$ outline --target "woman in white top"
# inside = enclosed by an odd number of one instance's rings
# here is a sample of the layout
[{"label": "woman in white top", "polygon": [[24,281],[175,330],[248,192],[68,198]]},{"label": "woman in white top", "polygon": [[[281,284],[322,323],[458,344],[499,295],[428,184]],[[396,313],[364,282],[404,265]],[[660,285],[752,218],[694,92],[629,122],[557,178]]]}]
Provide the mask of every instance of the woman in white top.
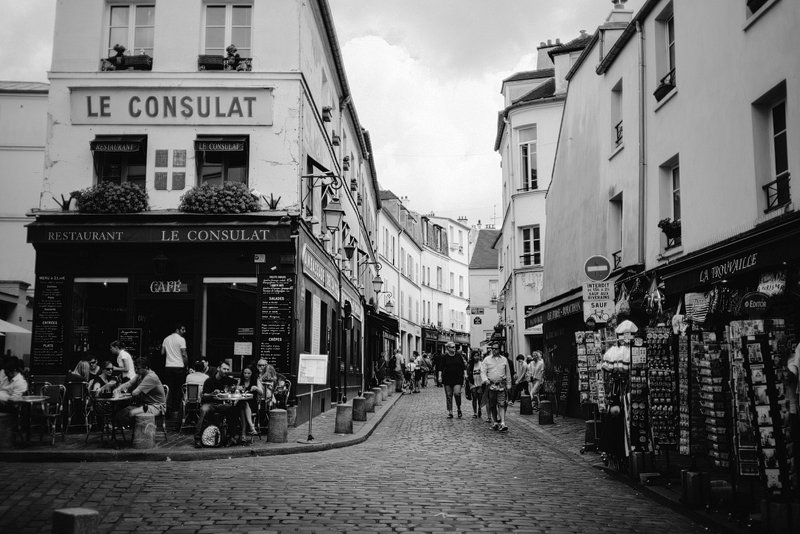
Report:
[{"label": "woman in white top", "polygon": [[117,365],[113,370],[121,372],[124,378],[128,380],[132,380],[137,376],[134,367],[133,358],[127,351],[123,349],[119,341],[115,341],[110,344],[110,349],[117,359]]}]

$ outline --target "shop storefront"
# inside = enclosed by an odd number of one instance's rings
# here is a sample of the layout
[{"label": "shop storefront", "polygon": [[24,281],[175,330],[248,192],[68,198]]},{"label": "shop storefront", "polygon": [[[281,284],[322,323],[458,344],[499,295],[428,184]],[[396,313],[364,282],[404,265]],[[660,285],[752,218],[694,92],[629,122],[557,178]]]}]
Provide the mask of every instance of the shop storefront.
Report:
[{"label": "shop storefront", "polygon": [[423,351],[429,354],[437,354],[437,345],[439,333],[436,329],[422,327],[422,331]]},{"label": "shop storefront", "polygon": [[365,370],[369,369],[365,386],[375,387],[387,376],[385,370],[381,370],[381,359],[384,354],[392,355],[397,347],[399,331],[399,324],[397,318],[380,311],[376,312],[373,306],[367,305],[365,309],[367,318],[365,326]]},{"label": "shop storefront", "polygon": [[[354,388],[360,388],[362,309],[357,291],[348,285],[342,294],[334,265],[299,220],[287,222],[263,215],[233,216],[111,215],[48,214],[39,216],[28,228],[28,239],[36,249],[36,287],[31,368],[33,375],[58,379],[80,359],[90,355],[103,360],[111,357],[108,344],[118,338],[134,357],[147,356],[156,372],[162,371],[161,341],[180,323],[185,324],[189,361],[206,358],[213,364],[228,359],[235,373],[263,357],[294,382],[299,352],[330,354],[329,388],[314,388],[319,409],[326,408],[347,380]],[[342,337],[337,336],[339,302],[348,303],[352,313]],[[306,401],[307,386],[296,386],[294,393],[301,406]],[[298,417],[307,417],[307,408],[298,410]]]},{"label": "shop storefront", "polygon": [[465,354],[469,354],[470,344],[470,337],[469,333],[457,332],[453,331],[453,340],[456,344],[457,350],[461,350]]}]

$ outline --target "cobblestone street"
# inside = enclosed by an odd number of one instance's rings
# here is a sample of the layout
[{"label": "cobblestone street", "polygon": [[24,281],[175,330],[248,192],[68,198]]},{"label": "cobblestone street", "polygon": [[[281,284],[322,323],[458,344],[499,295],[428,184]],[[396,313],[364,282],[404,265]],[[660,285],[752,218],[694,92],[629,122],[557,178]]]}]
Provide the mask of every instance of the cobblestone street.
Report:
[{"label": "cobblestone street", "polygon": [[433,532],[467,531],[580,533],[599,532],[699,532],[704,530],[683,516],[652,501],[596,469],[570,450],[558,450],[527,417],[524,425],[517,414],[509,418],[511,432],[502,435],[491,430],[486,422],[475,419],[465,402],[464,420],[445,418],[443,389],[429,387],[420,394],[403,396],[366,442],[350,447],[328,451],[272,457],[192,462],[157,462],[54,464],[0,463],[0,474],[5,482],[0,492],[0,531],[17,533],[50,532],[51,510],[68,507],[87,507],[100,511],[101,532],[320,532],[343,531],[396,532],[408,531]]}]

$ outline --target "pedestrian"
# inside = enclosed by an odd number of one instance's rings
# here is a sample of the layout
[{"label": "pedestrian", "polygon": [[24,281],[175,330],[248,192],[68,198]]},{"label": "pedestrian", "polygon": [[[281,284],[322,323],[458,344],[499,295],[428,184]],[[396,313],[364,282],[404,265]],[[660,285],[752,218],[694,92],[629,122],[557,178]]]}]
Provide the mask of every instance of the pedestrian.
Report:
[{"label": "pedestrian", "polygon": [[175,328],[174,332],[164,338],[161,348],[161,355],[165,357],[165,365],[164,376],[166,384],[169,388],[170,392],[169,398],[167,404],[169,411],[175,412],[180,409],[180,395],[181,387],[186,378],[186,370],[188,363],[187,347],[185,338],[186,330],[184,324],[178,323]]},{"label": "pedestrian", "polygon": [[414,372],[414,392],[419,394],[425,372],[424,365],[425,363],[419,352],[415,350],[413,353],[413,361],[415,369]]},{"label": "pedestrian", "polygon": [[544,364],[542,354],[539,350],[531,352],[532,360],[528,365],[530,378],[529,393],[531,397],[532,404],[538,409],[539,403],[538,395],[543,382]]},{"label": "pedestrian", "polygon": [[415,386],[415,377],[416,365],[414,360],[410,360],[405,366],[404,370],[404,374],[403,393],[417,393]]},{"label": "pedestrian", "polygon": [[434,371],[434,376],[436,387],[443,387],[441,374],[442,370],[444,354],[438,352],[433,355]]},{"label": "pedestrian", "polygon": [[395,363],[394,370],[394,375],[396,379],[396,392],[401,392],[403,383],[406,366],[406,362],[401,350],[397,349],[394,354],[394,359]]},{"label": "pedestrian", "polygon": [[462,418],[461,401],[461,392],[462,386],[465,380],[466,370],[465,364],[463,358],[457,353],[455,344],[451,341],[446,344],[446,353],[442,359],[441,380],[445,389],[448,418],[453,418],[452,404],[455,396],[458,418]]},{"label": "pedestrian", "polygon": [[423,353],[423,358],[425,362],[427,370],[423,380],[423,387],[427,387],[428,379],[428,375],[434,370],[434,366],[433,361],[429,353]]},{"label": "pedestrian", "polygon": [[487,385],[488,389],[487,409],[493,421],[492,429],[507,433],[508,429],[505,423],[508,387],[512,380],[510,367],[508,361],[501,353],[499,340],[490,342],[491,350],[491,355],[483,359],[481,379],[483,384]]},{"label": "pedestrian", "polygon": [[512,390],[509,405],[513,405],[519,398],[523,391],[527,391],[529,379],[528,367],[523,354],[518,354],[515,359],[514,364],[514,379],[513,377],[514,386]]},{"label": "pedestrian", "polygon": [[481,418],[481,411],[483,396],[481,374],[481,354],[479,350],[473,350],[471,359],[467,368],[467,380],[468,384],[471,389],[471,397],[473,412],[473,418]]},{"label": "pedestrian", "polygon": [[122,382],[129,380],[133,380],[137,375],[135,371],[133,359],[131,355],[124,349],[119,341],[115,340],[110,345],[110,351],[116,358],[117,364],[114,368],[114,372],[120,372],[122,376]]}]

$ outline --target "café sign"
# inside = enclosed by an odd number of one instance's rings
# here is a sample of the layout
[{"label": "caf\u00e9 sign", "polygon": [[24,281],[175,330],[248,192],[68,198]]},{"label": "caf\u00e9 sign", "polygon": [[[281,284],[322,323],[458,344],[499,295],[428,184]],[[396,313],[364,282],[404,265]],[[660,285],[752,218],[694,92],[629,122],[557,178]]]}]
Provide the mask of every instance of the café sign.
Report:
[{"label": "caf\u00e9 sign", "polygon": [[273,124],[273,96],[271,88],[264,88],[155,87],[117,88],[101,87],[80,87],[71,89],[70,100],[71,124],[142,125],[223,125],[249,126]]},{"label": "caf\u00e9 sign", "polygon": [[333,296],[338,299],[339,284],[336,276],[327,269],[322,261],[314,255],[306,243],[302,251],[302,264],[304,273]]},{"label": "caf\u00e9 sign", "polygon": [[118,225],[84,227],[76,226],[61,226],[57,227],[33,224],[28,227],[28,243],[71,244],[94,243],[125,243],[142,242],[165,243],[224,243],[265,242],[290,239],[288,226],[243,225],[239,224],[224,225],[186,226],[181,227],[162,225],[116,226]]}]

